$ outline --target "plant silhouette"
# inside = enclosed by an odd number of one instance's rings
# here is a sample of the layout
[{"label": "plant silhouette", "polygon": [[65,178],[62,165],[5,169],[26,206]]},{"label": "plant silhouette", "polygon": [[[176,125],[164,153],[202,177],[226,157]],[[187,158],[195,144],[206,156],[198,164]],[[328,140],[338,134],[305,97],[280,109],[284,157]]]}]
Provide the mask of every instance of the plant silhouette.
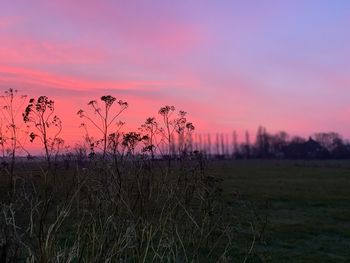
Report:
[{"label": "plant silhouette", "polygon": [[28,134],[28,129],[23,125],[24,123],[19,120],[20,114],[23,109],[27,95],[19,95],[17,90],[11,89],[5,90],[4,95],[1,96],[1,106],[0,110],[3,124],[5,125],[5,131],[1,131],[1,144],[3,152],[3,158],[6,152],[10,158],[9,173],[10,176],[9,181],[10,189],[13,189],[13,185],[14,171],[17,153],[24,150],[25,152],[24,146],[26,139],[24,135]]},{"label": "plant silhouette", "polygon": [[62,123],[60,118],[53,113],[55,112],[54,101],[49,99],[47,96],[41,96],[37,99],[31,98],[23,114],[23,119],[25,123],[31,124],[34,130],[29,134],[31,143],[37,138],[39,138],[43,145],[45,152],[45,157],[50,171],[52,168],[51,157],[53,153],[59,149],[62,145],[64,141],[59,136],[62,130]]},{"label": "plant silhouette", "polygon": [[[124,110],[128,108],[128,103],[121,100],[116,102],[116,98],[110,95],[106,95],[99,98],[102,103],[102,108],[96,100],[92,100],[87,104],[93,111],[94,117],[90,116],[88,113],[81,109],[77,113],[79,117],[86,120],[96,128],[100,133],[102,138],[96,142],[97,144],[102,143],[102,159],[105,159],[107,151],[108,141],[108,136],[110,133],[111,126],[118,124],[117,119]],[[111,112],[112,106],[117,104],[119,106],[116,112]],[[84,122],[83,125],[87,125]]]}]

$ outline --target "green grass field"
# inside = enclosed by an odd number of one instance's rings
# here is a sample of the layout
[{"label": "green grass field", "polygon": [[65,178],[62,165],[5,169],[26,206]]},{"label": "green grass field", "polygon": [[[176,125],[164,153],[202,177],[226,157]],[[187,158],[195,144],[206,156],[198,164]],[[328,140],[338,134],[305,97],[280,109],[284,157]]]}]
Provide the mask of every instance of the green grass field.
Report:
[{"label": "green grass field", "polygon": [[235,161],[233,162],[217,162],[211,167],[211,172],[224,177],[224,194],[227,201],[233,200],[239,192],[240,199],[245,200],[255,207],[260,215],[267,215],[267,224],[265,234],[266,246],[255,248],[267,254],[268,261],[277,262],[350,262],[350,161]]}]

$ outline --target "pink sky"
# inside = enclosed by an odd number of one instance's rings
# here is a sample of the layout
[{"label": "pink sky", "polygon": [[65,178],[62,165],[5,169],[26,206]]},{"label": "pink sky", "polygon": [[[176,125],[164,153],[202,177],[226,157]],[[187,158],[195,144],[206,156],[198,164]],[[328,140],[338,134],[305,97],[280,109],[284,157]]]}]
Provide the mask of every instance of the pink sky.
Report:
[{"label": "pink sky", "polygon": [[255,131],[258,125],[263,125],[273,132],[285,130],[291,133],[306,136],[318,131],[336,131],[350,138],[350,34],[350,2],[344,1],[269,1],[178,1],[103,1],[94,0],[76,1],[4,0],[0,7],[0,89],[14,88],[31,97],[46,95],[56,102],[57,112],[63,120],[63,136],[70,143],[81,139],[82,131],[78,128],[80,121],[76,113],[80,108],[85,108],[88,101],[108,94],[129,102],[130,107],[121,117],[129,129],[136,129],[148,116],[156,116],[158,108],[164,105],[173,105],[188,112],[199,132],[230,132],[237,129],[241,134],[245,130]]}]

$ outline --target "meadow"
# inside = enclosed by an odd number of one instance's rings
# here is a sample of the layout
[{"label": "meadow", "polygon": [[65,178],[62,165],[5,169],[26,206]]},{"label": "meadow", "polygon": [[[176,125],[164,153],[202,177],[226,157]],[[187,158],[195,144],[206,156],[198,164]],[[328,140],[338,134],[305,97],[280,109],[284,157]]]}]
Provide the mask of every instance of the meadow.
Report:
[{"label": "meadow", "polygon": [[265,246],[255,248],[262,254],[266,253],[268,261],[275,262],[349,262],[350,258],[350,161],[325,161],[309,161],[247,160],[245,161],[223,161],[214,165],[212,169],[214,173],[223,176],[225,182],[224,186],[225,200],[230,200],[239,194],[241,199],[253,205],[260,216],[266,215]]},{"label": "meadow", "polygon": [[0,258],[2,262],[230,262],[237,260],[245,262],[262,259],[261,255],[256,253],[255,246],[261,243],[261,237],[257,240],[259,222],[250,217],[251,208],[241,204],[239,199],[224,201],[222,193],[222,177],[209,173],[207,162],[199,152],[179,160],[153,160],[139,156],[118,158],[118,165],[110,161],[98,159],[83,162],[83,167],[77,162],[71,160],[69,168],[66,162],[56,162],[52,170],[45,169],[45,162],[38,160],[18,161],[13,179],[13,188],[9,188],[7,169],[2,169],[1,184],[1,223]]}]

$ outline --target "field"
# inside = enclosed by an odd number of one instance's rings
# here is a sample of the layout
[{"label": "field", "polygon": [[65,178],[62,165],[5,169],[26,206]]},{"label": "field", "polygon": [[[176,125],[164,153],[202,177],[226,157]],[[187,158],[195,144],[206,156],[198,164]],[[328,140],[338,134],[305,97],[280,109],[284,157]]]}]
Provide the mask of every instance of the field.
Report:
[{"label": "field", "polygon": [[350,262],[350,161],[256,161],[249,161],[221,162],[215,163],[212,169],[213,173],[224,176],[224,194],[227,201],[236,198],[238,192],[241,199],[247,201],[256,208],[259,214],[268,216],[265,234],[266,247],[256,247],[257,251],[265,251],[269,262]]},{"label": "field", "polygon": [[350,262],[350,161],[290,161],[268,160],[235,160],[207,161],[200,159],[173,163],[141,161],[136,157],[132,162],[126,161],[117,170],[110,164],[101,166],[101,162],[91,163],[89,169],[81,168],[66,170],[60,167],[53,176],[43,170],[44,163],[18,163],[17,173],[22,174],[21,179],[16,181],[16,193],[8,201],[6,179],[1,184],[1,216],[0,256],[4,256],[4,251],[18,262],[34,262],[123,262]]}]

